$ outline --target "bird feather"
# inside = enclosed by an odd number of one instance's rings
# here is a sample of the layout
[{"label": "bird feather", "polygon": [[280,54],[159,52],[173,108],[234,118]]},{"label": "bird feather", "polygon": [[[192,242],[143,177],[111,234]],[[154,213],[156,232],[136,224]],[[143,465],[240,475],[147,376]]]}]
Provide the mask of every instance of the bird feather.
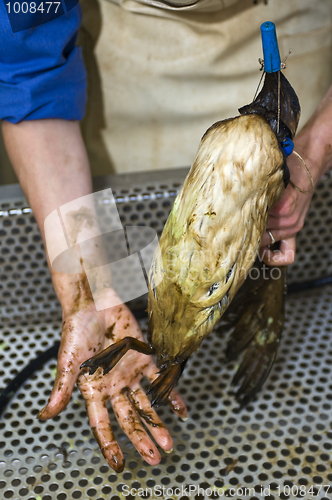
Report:
[{"label": "bird feather", "polygon": [[[186,357],[197,349],[204,338],[210,333],[243,282],[256,257],[265,228],[269,208],[281,198],[284,190],[282,169],[284,158],[275,135],[266,120],[258,115],[245,115],[215,123],[203,136],[195,161],[176,199],[160,239],[160,250],[156,253],[150,274],[149,302],[148,311],[154,325],[150,334],[152,344],[159,356],[160,363],[180,356]],[[159,283],[154,289],[150,284]]]}]

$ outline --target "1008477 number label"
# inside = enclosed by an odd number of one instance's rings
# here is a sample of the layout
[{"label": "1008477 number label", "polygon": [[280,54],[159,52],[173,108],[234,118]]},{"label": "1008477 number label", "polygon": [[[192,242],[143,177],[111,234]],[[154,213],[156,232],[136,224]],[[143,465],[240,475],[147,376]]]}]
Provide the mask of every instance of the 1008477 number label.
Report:
[{"label": "1008477 number label", "polygon": [[28,13],[32,14],[37,13],[44,13],[48,14],[52,13],[56,14],[58,10],[61,5],[61,1],[45,1],[47,2],[41,1],[43,2],[21,2],[23,3],[16,2],[12,4],[10,2],[6,4],[8,14],[24,14]]},{"label": "1008477 number label", "polygon": [[13,33],[33,28],[57,19],[72,9],[78,4],[79,0],[0,0],[0,2],[4,3],[7,14]]}]

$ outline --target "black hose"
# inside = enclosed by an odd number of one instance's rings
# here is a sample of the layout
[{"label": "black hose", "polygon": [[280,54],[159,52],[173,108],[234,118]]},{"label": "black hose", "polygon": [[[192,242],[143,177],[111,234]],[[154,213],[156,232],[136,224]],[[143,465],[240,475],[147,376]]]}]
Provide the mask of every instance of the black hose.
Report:
[{"label": "black hose", "polygon": [[60,345],[60,341],[56,341],[52,346],[45,351],[41,353],[35,358],[25,367],[11,380],[5,389],[1,392],[0,399],[0,418],[7,405],[16,392],[27,379],[37,370],[43,366],[45,362],[57,355]]},{"label": "black hose", "polygon": [[332,276],[329,276],[322,278],[304,282],[302,283],[295,283],[287,286],[287,293],[290,294],[300,291],[308,290],[314,288],[320,287],[332,283]]}]

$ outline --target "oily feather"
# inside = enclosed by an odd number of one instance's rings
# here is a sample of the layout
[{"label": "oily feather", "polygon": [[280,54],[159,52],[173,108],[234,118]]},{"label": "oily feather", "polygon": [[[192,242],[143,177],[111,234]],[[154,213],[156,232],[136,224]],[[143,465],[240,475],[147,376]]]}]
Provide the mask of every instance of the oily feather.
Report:
[{"label": "oily feather", "polygon": [[243,355],[231,384],[238,387],[235,397],[242,408],[251,401],[260,389],[267,377],[275,360],[280,342],[284,323],[286,287],[286,267],[268,267],[257,259],[255,264],[245,282],[222,318],[220,325],[216,328],[216,332],[224,337],[226,330],[232,329],[228,342],[226,352],[226,361],[232,361]]},{"label": "oily feather", "polygon": [[284,158],[275,135],[266,120],[258,115],[245,115],[215,123],[203,136],[195,161],[177,197],[160,239],[160,249],[156,252],[150,273],[149,298],[149,340],[157,353],[159,366],[168,361],[179,359],[184,360],[197,349],[204,338],[210,333],[243,282],[256,257],[265,228],[269,208],[280,199],[284,191],[283,170]]}]

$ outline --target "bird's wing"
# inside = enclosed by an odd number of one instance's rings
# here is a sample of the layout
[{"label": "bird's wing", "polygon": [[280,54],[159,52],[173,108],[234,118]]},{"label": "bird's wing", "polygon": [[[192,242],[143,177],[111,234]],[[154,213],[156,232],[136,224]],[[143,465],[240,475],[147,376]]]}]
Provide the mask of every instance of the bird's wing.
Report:
[{"label": "bird's wing", "polygon": [[[236,386],[240,385],[235,397],[242,407],[248,404],[254,397],[266,379],[276,356],[281,337],[284,321],[284,306],[286,287],[285,280],[286,268],[272,267],[262,265],[257,268],[260,274],[254,286],[250,278],[240,291],[243,298],[240,317],[235,325],[226,350],[226,359],[230,361],[236,359],[244,350],[244,355],[236,374],[233,379],[232,384]],[[236,314],[235,303],[228,315]],[[244,294],[247,289],[251,293]]]}]

